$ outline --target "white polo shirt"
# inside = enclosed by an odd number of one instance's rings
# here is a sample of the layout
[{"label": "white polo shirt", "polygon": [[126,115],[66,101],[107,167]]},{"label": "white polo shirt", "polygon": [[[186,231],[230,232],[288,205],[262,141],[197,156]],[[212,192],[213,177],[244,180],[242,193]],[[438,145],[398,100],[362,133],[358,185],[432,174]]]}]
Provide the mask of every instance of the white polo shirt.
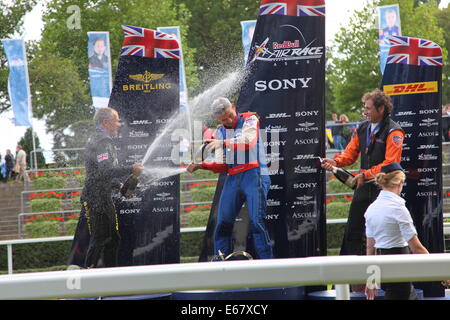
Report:
[{"label": "white polo shirt", "polygon": [[382,190],[377,198],[368,208],[365,214],[366,224],[366,236],[375,239],[375,248],[386,249],[397,247],[404,247],[408,245],[408,242],[417,232],[414,226],[413,221],[409,212],[405,205],[405,200],[393,192]]}]

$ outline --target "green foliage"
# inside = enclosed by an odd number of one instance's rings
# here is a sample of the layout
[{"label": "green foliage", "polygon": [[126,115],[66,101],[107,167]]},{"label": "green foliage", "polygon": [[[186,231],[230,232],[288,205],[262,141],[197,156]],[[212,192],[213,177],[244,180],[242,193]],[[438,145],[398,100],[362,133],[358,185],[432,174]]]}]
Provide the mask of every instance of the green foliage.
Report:
[{"label": "green foliage", "polygon": [[[13,245],[13,254],[14,270],[19,269],[44,268],[67,265],[67,261],[71,246],[71,241],[60,241],[56,242],[39,243],[23,244]],[[0,246],[0,270],[7,270],[6,246]],[[60,270],[61,266],[57,268]]]},{"label": "green foliage", "polygon": [[207,225],[208,220],[210,211],[209,209],[204,209],[206,210],[196,210],[189,212],[189,227],[203,227]]},{"label": "green foliage", "polygon": [[27,238],[36,238],[51,237],[55,237],[60,235],[61,223],[58,221],[37,221],[35,222],[29,222],[25,224],[24,228]]},{"label": "green foliage", "polygon": [[327,187],[327,193],[331,194],[338,193],[352,193],[353,191],[352,189],[341,182],[336,178],[334,178],[328,182]]},{"label": "green foliage", "polygon": [[204,188],[195,188],[191,189],[191,193],[193,202],[201,202],[212,201],[215,193],[216,187],[206,187]]},{"label": "green foliage", "polygon": [[197,257],[200,255],[202,246],[203,244],[204,232],[192,232],[188,233],[183,233],[180,235],[181,239],[180,244],[180,255],[184,257]]},{"label": "green foliage", "polygon": [[77,184],[79,187],[83,187],[85,183],[85,178],[86,178],[85,174],[76,174],[78,175],[74,175],[74,178],[77,183]]},{"label": "green foliage", "polygon": [[43,198],[45,199],[33,199],[30,201],[31,211],[34,212],[46,212],[61,211],[61,204],[62,204],[61,200],[56,198],[51,198],[47,199]]},{"label": "green foliage", "polygon": [[349,201],[344,202],[338,201],[333,201],[329,203],[328,203],[326,207],[327,213],[327,219],[338,219],[347,218],[348,216],[350,206],[351,202]]},{"label": "green foliage", "polygon": [[[19,33],[22,29],[24,15],[32,9],[38,1],[36,0],[15,0],[13,1],[0,1],[0,12],[3,12],[0,16],[0,39],[6,39],[13,38],[13,33]],[[9,72],[6,63],[6,57],[3,50],[0,50],[0,99],[2,102],[0,105],[0,113],[11,108],[7,87],[8,74]]]},{"label": "green foliage", "polygon": [[[414,8],[414,0],[376,0],[369,3],[361,10],[355,12],[347,26],[342,27],[336,36],[330,50],[330,58],[327,67],[327,79],[330,87],[328,91],[332,93],[332,97],[329,102],[328,109],[338,113],[346,113],[352,121],[359,120],[362,109],[361,97],[364,93],[379,87],[381,82],[381,75],[378,55],[379,49],[378,38],[376,6],[398,3],[400,7],[402,34],[406,36],[424,38],[435,42],[443,46],[445,45],[444,35],[447,30],[444,23],[440,26],[436,17],[438,11],[436,1],[421,2]],[[444,61],[447,56],[447,50],[444,50]]]},{"label": "green foliage", "polygon": [[76,196],[71,198],[72,209],[75,210],[81,210],[81,207],[80,196]]},{"label": "green foliage", "polygon": [[64,224],[65,234],[67,236],[76,234],[75,233],[76,228],[78,221],[78,219],[69,219],[71,220],[67,220]]},{"label": "green foliage", "polygon": [[188,35],[188,40],[189,46],[196,49],[196,62],[199,67],[199,71],[201,79],[201,89],[213,82],[210,75],[215,72],[217,78],[222,77],[225,72],[229,71],[230,66],[235,68],[237,66],[242,67],[243,61],[243,53],[241,35],[240,21],[247,20],[256,20],[257,18],[260,0],[216,0],[212,1],[198,0],[175,0],[179,4],[185,4],[191,13],[188,23],[190,27]]},{"label": "green foliage", "polygon": [[[25,133],[23,137],[19,140],[18,145],[21,145],[23,150],[25,151],[27,155],[26,160],[28,168],[29,166],[30,168],[33,163],[32,168],[35,168],[34,161],[34,153],[30,152],[34,150],[33,145],[33,132],[32,128],[28,128]],[[42,152],[37,152],[36,155],[37,162],[38,164],[38,168],[42,168],[45,167],[46,161],[45,163],[45,158]],[[35,132],[35,145],[36,149],[40,149],[41,148],[40,143],[39,137],[38,137]]]},{"label": "green foliage", "polygon": [[327,225],[327,248],[339,248],[341,247],[342,239],[343,237],[346,224],[331,224]]},{"label": "green foliage", "polygon": [[65,187],[66,185],[66,180],[64,177],[60,176],[50,176],[46,177],[40,177],[36,179],[33,180],[33,185],[34,189],[38,190],[55,189],[61,189]]},{"label": "green foliage", "polygon": [[193,180],[212,179],[216,179],[218,178],[218,174],[211,172],[213,171],[205,170],[197,170],[192,174],[188,173],[184,173],[180,176],[181,180]]},{"label": "green foliage", "polygon": [[[444,34],[445,43],[439,43],[447,53],[447,58],[450,51],[450,5],[446,9],[440,10],[435,13],[437,18],[437,22],[441,29],[445,31]],[[450,103],[450,64],[444,62],[443,71],[443,85],[442,83],[443,94],[442,98],[444,104]]]}]

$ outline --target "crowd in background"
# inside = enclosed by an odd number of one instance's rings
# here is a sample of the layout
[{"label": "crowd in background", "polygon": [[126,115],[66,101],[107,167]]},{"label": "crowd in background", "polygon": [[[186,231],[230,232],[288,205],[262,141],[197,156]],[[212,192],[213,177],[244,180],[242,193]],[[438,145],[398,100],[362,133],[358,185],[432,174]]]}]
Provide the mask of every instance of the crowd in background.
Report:
[{"label": "crowd in background", "polygon": [[16,154],[15,156],[12,154],[10,149],[7,149],[4,158],[0,153],[0,180],[5,183],[11,180],[18,181],[25,179],[25,172],[27,164],[26,163],[26,153],[19,144],[16,148]]},{"label": "crowd in background", "polygon": [[328,143],[331,149],[344,150],[349,142],[356,128],[355,126],[351,126],[349,119],[345,114],[342,114],[338,117],[337,113],[332,113],[332,121],[327,124],[327,128],[329,126],[331,127],[329,132],[328,139]]},{"label": "crowd in background", "polygon": [[450,140],[450,103],[449,103],[442,107],[442,128],[443,142],[449,142]]}]

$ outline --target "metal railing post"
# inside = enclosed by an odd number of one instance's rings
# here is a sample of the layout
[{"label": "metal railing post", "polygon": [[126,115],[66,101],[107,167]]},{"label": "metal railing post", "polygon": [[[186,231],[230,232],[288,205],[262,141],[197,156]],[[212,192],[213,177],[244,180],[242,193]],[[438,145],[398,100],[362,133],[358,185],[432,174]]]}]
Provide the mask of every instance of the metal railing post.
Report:
[{"label": "metal railing post", "polygon": [[12,274],[13,272],[13,261],[12,248],[12,244],[7,244],[7,251],[8,269],[8,274]]},{"label": "metal railing post", "polygon": [[350,285],[348,284],[336,284],[335,286],[336,296],[336,300],[350,300]]}]

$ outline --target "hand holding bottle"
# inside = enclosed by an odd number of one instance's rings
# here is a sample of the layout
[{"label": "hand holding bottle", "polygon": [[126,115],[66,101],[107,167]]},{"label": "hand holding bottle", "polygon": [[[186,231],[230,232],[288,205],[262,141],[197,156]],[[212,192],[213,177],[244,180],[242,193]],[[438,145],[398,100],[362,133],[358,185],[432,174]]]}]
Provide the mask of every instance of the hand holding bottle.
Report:
[{"label": "hand holding bottle", "polygon": [[327,158],[320,158],[322,168],[326,169],[328,171],[333,171],[333,168],[337,166],[336,160],[335,162],[334,160]]}]

